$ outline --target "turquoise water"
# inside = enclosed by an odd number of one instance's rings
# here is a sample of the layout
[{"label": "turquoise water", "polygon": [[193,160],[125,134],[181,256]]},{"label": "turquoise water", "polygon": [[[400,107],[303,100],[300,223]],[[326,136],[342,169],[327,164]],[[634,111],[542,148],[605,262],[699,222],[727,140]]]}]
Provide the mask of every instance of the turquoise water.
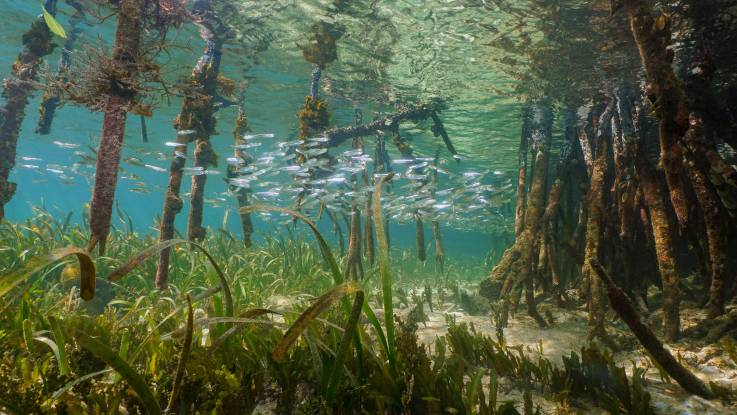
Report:
[{"label": "turquoise water", "polygon": [[[449,109],[441,114],[445,127],[464,161],[459,164],[452,162],[447,151],[441,154],[449,161],[443,167],[458,173],[469,170],[497,170],[499,181],[515,179],[516,149],[519,132],[517,100],[489,93],[489,88],[509,88],[514,83],[488,69],[474,31],[491,17],[453,6],[453,2],[433,2],[437,7],[413,8],[414,2],[402,2],[402,8],[382,3],[356,13],[333,14],[327,2],[302,1],[294,2],[241,2],[251,11],[243,16],[261,13],[271,17],[255,25],[244,18],[243,31],[266,33],[273,41],[253,59],[244,54],[252,44],[247,40],[235,40],[226,45],[221,73],[237,82],[249,81],[244,107],[254,133],[275,133],[275,140],[295,137],[298,123],[295,115],[309,91],[311,65],[303,60],[296,43],[314,20],[294,18],[307,13],[345,25],[347,33],[338,41],[339,60],[325,70],[322,95],[328,102],[333,126],[352,125],[356,105],[362,109],[365,121],[392,111],[389,100],[409,102],[440,97],[448,100]],[[19,221],[32,215],[31,206],[43,206],[61,218],[71,211],[75,221],[80,220],[82,206],[90,200],[93,165],[80,170],[88,176],[64,180],[43,170],[50,165],[70,166],[80,158],[73,153],[97,147],[103,115],[69,104],[58,110],[49,136],[34,134],[41,92],[37,90],[28,106],[18,144],[18,161],[10,179],[18,184],[18,191],[6,209],[8,220]],[[168,169],[170,149],[162,143],[176,139],[172,121],[180,109],[180,98],[159,101],[152,117],[147,119],[149,143],[141,142],[139,116],[129,116],[116,198],[121,209],[130,215],[139,232],[154,232],[154,219],[160,214],[168,174],[124,162],[127,157],[135,157],[148,164]],[[505,195],[506,200],[491,219],[497,224],[482,230],[473,216],[464,224],[443,227],[447,253],[482,257],[508,233],[513,208],[511,196]],[[21,35],[38,15],[40,6],[34,2],[0,1],[5,23],[0,27],[0,74],[7,75],[21,45]],[[172,48],[160,59],[168,81],[186,77],[202,51],[202,42],[191,24],[170,32]],[[207,203],[204,223],[211,227],[222,227],[225,213],[230,210],[226,225],[233,233],[240,233],[235,201],[221,194],[227,190],[222,176],[209,177],[205,199],[228,198],[225,202]],[[218,111],[217,135],[211,137],[221,161],[218,170],[225,171],[223,159],[232,153],[232,131],[236,109],[226,108]],[[416,127],[410,123],[403,126],[402,135],[411,139],[417,154],[432,157],[441,142],[431,134],[428,124]],[[85,27],[80,44],[110,44],[114,28],[114,19]],[[410,247],[414,242],[414,225],[391,224],[394,244]],[[256,219],[256,236],[273,233],[274,225]],[[59,22],[68,27],[69,6],[60,4]],[[184,211],[178,215],[176,225],[181,232],[186,228],[187,202]],[[60,49],[45,59],[51,72],[55,71]],[[77,144],[78,148],[59,148],[53,141]],[[137,182],[145,182],[146,193],[135,191],[141,187]],[[20,157],[39,158],[44,161],[23,161]],[[181,192],[188,192],[189,184],[186,178]],[[140,180],[126,180],[132,174],[140,176]],[[25,168],[24,164],[38,165],[40,169]],[[113,224],[123,226],[114,213]],[[390,148],[391,157],[398,157],[394,148]]]}]

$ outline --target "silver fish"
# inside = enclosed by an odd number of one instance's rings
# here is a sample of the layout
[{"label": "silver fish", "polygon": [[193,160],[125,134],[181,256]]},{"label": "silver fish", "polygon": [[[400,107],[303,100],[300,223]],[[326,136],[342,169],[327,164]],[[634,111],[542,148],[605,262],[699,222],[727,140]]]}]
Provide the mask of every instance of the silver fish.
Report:
[{"label": "silver fish", "polygon": [[262,145],[262,143],[258,142],[252,142],[254,143],[241,144],[233,146],[237,149],[246,149],[258,147]]},{"label": "silver fish", "polygon": [[149,164],[144,164],[144,167],[148,168],[157,172],[165,172],[166,170],[165,168],[161,168],[161,167]]},{"label": "silver fish", "polygon": [[363,155],[363,150],[359,149],[354,149],[356,150],[348,150],[343,152],[342,155],[347,158],[356,157]]},{"label": "silver fish", "polygon": [[329,137],[325,136],[321,136],[317,137],[307,138],[308,141],[311,141],[320,143],[324,143],[329,142]]},{"label": "silver fish", "polygon": [[317,148],[319,149],[313,149],[307,150],[303,153],[308,157],[315,157],[324,154],[328,152],[328,148]]},{"label": "silver fish", "polygon": [[261,133],[259,134],[248,134],[243,136],[243,139],[246,140],[257,138],[273,138],[275,135],[272,133]]},{"label": "silver fish", "polygon": [[347,178],[343,176],[332,176],[334,177],[329,177],[327,180],[327,182],[332,183],[342,183],[346,182]]},{"label": "silver fish", "polygon": [[79,144],[70,143],[58,141],[53,141],[52,143],[61,148],[69,149],[78,148],[79,146]]},{"label": "silver fish", "polygon": [[191,175],[195,175],[193,176],[205,174],[204,168],[202,167],[196,166],[194,167],[184,167],[182,170],[184,174]]},{"label": "silver fish", "polygon": [[280,147],[292,147],[297,146],[303,144],[304,141],[302,140],[294,140],[296,141],[286,142],[281,142],[277,145]]}]

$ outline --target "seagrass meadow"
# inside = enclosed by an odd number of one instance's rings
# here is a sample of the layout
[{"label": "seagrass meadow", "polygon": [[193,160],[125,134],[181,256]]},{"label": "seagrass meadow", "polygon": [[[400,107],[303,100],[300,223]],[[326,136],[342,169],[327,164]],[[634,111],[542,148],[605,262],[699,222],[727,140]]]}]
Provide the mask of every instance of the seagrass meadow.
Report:
[{"label": "seagrass meadow", "polygon": [[0,414],[461,414],[466,415],[563,414],[737,414],[737,53],[737,0],[0,0],[0,350]]}]

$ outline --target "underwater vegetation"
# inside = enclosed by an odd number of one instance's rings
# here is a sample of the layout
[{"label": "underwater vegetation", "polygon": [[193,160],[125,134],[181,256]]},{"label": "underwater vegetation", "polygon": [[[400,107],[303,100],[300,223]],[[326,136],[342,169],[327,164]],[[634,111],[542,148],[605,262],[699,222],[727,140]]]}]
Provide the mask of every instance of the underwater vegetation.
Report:
[{"label": "underwater vegetation", "polygon": [[[4,278],[1,293],[6,300],[0,325],[3,362],[0,376],[7,387],[0,394],[0,405],[13,413],[140,411],[151,413],[201,411],[248,413],[264,403],[276,405],[276,413],[323,411],[345,413],[533,413],[537,410],[528,396],[521,402],[506,401],[499,394],[500,383],[525,393],[544,394],[562,406],[578,398],[592,397],[614,413],[650,413],[649,396],[637,371],[631,381],[606,353],[593,346],[571,354],[560,368],[546,359],[476,331],[473,326],[451,323],[447,334],[430,347],[419,342],[416,333],[419,321],[386,319],[387,330],[377,322],[368,293],[392,286],[385,281],[380,284],[334,281],[343,275],[323,268],[323,261],[337,265],[330,249],[315,251],[312,243],[300,240],[271,240],[263,248],[231,256],[240,243],[223,232],[204,239],[200,255],[178,248],[169,292],[156,291],[150,277],[158,247],[152,237],[142,238],[133,232],[115,231],[110,235],[110,259],[96,268],[86,260],[63,261],[63,255],[74,255],[76,251],[52,249],[56,245],[81,243],[89,230],[52,219],[49,214],[41,211],[25,224],[2,226],[3,258],[17,257],[22,266]],[[270,296],[296,292],[308,297],[296,301],[294,309],[269,309]],[[88,273],[100,275],[93,301],[82,301],[78,285]],[[42,234],[46,243],[25,247]],[[383,294],[383,301],[394,302],[392,291]],[[385,252],[385,244],[379,243],[379,252]],[[385,268],[382,278],[391,278]],[[353,294],[354,301],[342,301]]]},{"label": "underwater vegetation", "polygon": [[[0,414],[51,413],[442,414],[737,413],[737,112],[737,0],[435,0],[404,2],[373,0],[46,0],[18,34],[18,50],[2,37],[1,58],[9,45],[16,56],[3,83],[0,131]],[[55,207],[56,184],[73,187],[61,219]],[[7,4],[8,16],[30,16],[25,4]],[[39,104],[36,120],[26,116],[29,103]],[[131,143],[131,125],[140,129],[140,143]],[[96,137],[81,145],[79,132]],[[59,55],[54,71],[45,59]]]}]

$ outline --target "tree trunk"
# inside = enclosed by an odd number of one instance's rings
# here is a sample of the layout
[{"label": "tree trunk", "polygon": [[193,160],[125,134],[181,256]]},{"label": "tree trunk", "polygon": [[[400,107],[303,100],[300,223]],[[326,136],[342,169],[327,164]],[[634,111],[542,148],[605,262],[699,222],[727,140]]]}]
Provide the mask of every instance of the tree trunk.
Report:
[{"label": "tree trunk", "polygon": [[699,379],[679,363],[663,345],[651,329],[642,323],[639,315],[628,297],[611,279],[605,272],[602,266],[598,262],[591,265],[593,269],[601,280],[605,283],[610,303],[619,316],[629,327],[642,345],[656,362],[688,392],[706,399],[714,398],[712,391]]},{"label": "tree trunk", "polygon": [[[513,295],[512,309],[516,309],[517,295],[522,292],[518,287],[524,287],[528,313],[542,328],[548,325],[537,310],[534,295],[534,283],[533,279],[536,267],[540,257],[540,238],[543,227],[543,218],[545,207],[547,181],[553,118],[550,103],[546,98],[534,106],[530,135],[532,140],[530,148],[534,156],[530,185],[524,217],[524,225],[522,233],[516,238],[514,245],[505,251],[498,265],[493,269],[490,277],[481,284],[480,291],[485,297],[491,298],[498,292],[500,297],[506,302],[506,296]],[[502,315],[501,320],[506,320],[506,315]],[[501,287],[496,289],[500,283]]]},{"label": "tree trunk", "polygon": [[605,303],[601,282],[591,268],[592,264],[599,261],[602,254],[602,244],[606,214],[605,207],[605,184],[606,178],[609,173],[609,166],[608,159],[611,136],[612,102],[600,117],[596,134],[596,154],[593,165],[587,198],[588,212],[588,219],[586,227],[586,239],[584,255],[584,261],[581,272],[587,288],[586,294],[588,299],[589,327],[589,337],[600,337],[603,341],[607,339],[604,323]]},{"label": "tree trunk", "polygon": [[515,236],[519,237],[524,229],[524,218],[526,202],[527,182],[527,155],[531,130],[532,107],[528,104],[523,110],[523,123],[518,154],[518,169],[519,167],[517,190],[515,213]]},{"label": "tree trunk", "polygon": [[[692,160],[689,170],[691,179],[704,220],[706,231],[709,260],[709,267],[711,274],[708,307],[708,318],[716,318],[724,313],[725,289],[724,285],[726,277],[726,257],[727,241],[723,218],[721,212],[723,208],[717,195],[700,166],[696,164],[702,155],[695,154],[698,150],[698,145],[689,146],[688,159]],[[691,129],[687,132],[686,142],[695,142],[702,140],[697,135],[703,137],[704,129],[700,120],[694,117]]]},{"label": "tree trunk", "polygon": [[435,119],[433,115],[442,109],[438,103],[433,103],[415,106],[403,105],[397,111],[383,118],[375,119],[369,123],[346,127],[336,127],[323,132],[325,136],[329,138],[328,147],[333,147],[338,146],[347,140],[353,138],[373,135],[378,131],[393,131],[397,130],[399,124],[406,121],[417,122],[431,118],[437,127],[440,118]]},{"label": "tree trunk", "polygon": [[[84,11],[81,4],[76,1],[67,1],[66,3],[75,8],[75,13],[70,17],[69,22],[72,28],[67,33],[67,37],[59,61],[55,78],[56,81],[66,82],[68,78],[68,72],[71,61],[72,52],[76,41],[82,31],[79,27],[80,23],[84,23]],[[55,113],[61,102],[61,98],[55,93],[51,91],[48,87],[42,97],[41,103],[39,107],[39,117],[35,132],[42,135],[48,135],[50,132]]]},{"label": "tree trunk", "polygon": [[[17,142],[21,125],[25,115],[25,109],[32,90],[31,82],[36,78],[41,59],[53,51],[52,35],[43,18],[39,16],[23,36],[23,49],[12,66],[13,78],[4,81],[2,97],[6,100],[0,111],[0,223],[4,217],[4,206],[13,198],[17,184],[8,181],[10,173],[15,165]],[[48,11],[55,13],[56,1],[49,1],[46,5]]]},{"label": "tree trunk", "polygon": [[[134,92],[114,89],[107,98],[102,134],[97,154],[96,171],[90,210],[90,222],[91,236],[88,248],[90,252],[97,244],[102,255],[105,249],[105,243],[110,228],[112,209],[117,182],[117,175],[123,143],[127,114]],[[115,47],[112,58],[113,64],[120,72],[118,76],[133,78],[138,70],[136,59],[140,52],[144,6],[145,0],[122,0],[119,5],[115,41]]]},{"label": "tree trunk", "polygon": [[535,156],[533,172],[531,179],[527,206],[524,219],[525,225],[520,240],[521,256],[520,260],[522,265],[521,270],[523,274],[528,314],[542,327],[547,327],[546,323],[537,310],[533,290],[533,279],[535,267],[539,259],[539,241],[542,229],[548,177],[548,168],[550,156],[550,142],[552,135],[553,116],[550,104],[546,99],[535,106],[531,136],[532,140],[531,148]]},{"label": "tree trunk", "polygon": [[426,262],[426,253],[425,244],[424,229],[423,222],[421,217],[417,216],[415,221],[416,229],[416,245],[417,257],[419,261]]},{"label": "tree trunk", "polygon": [[[191,241],[200,241],[204,239],[206,235],[206,229],[202,226],[202,222],[204,213],[204,195],[207,178],[207,174],[198,174],[191,177],[190,208],[188,218],[187,238]],[[198,138],[195,144],[194,155],[194,167],[205,170],[213,164],[216,156],[208,135],[208,138]]]},{"label": "tree trunk", "polygon": [[558,305],[563,306],[565,295],[561,279],[561,264],[558,258],[557,246],[554,242],[557,238],[559,221],[565,221],[565,215],[561,214],[563,200],[563,193],[570,195],[573,182],[570,178],[576,158],[576,146],[578,139],[575,129],[575,108],[567,107],[563,115],[564,131],[564,139],[561,145],[558,164],[556,168],[556,177],[550,189],[546,206],[543,216],[543,235],[541,239],[541,256],[545,256],[545,269],[549,270],[550,278],[549,285]]},{"label": "tree trunk", "polygon": [[432,221],[433,231],[435,246],[435,256],[436,264],[438,268],[440,274],[444,274],[444,266],[446,257],[443,245],[441,232],[440,225],[438,221]]},{"label": "tree trunk", "polygon": [[[214,52],[211,40],[212,33],[203,26],[199,30],[206,44],[205,51],[195,66],[190,77],[191,83],[193,87],[191,93],[185,97],[179,114],[174,121],[174,127],[181,132],[193,131],[195,133],[177,134],[177,141],[180,145],[174,148],[166,194],[164,200],[160,229],[159,241],[163,242],[173,238],[175,231],[174,225],[176,216],[183,208],[183,202],[180,195],[187,145],[196,137],[208,135],[214,130],[214,118],[212,114],[212,106],[208,91],[214,92],[217,74],[210,70]],[[168,285],[170,255],[172,251],[168,248],[161,251],[157,264],[156,283],[158,289],[166,289]],[[240,130],[235,133],[240,135]]]},{"label": "tree trunk", "polygon": [[[243,136],[250,131],[248,124],[247,119],[242,107],[243,102],[238,110],[234,132],[234,137],[235,149],[234,154],[237,160],[241,160],[236,164],[228,164],[228,179],[237,179],[240,175],[238,170],[249,166],[252,161],[252,157],[244,150],[238,147],[247,143]],[[230,186],[231,191],[237,195],[238,206],[244,245],[249,249],[252,245],[252,240],[253,226],[250,212],[245,212],[243,208],[250,205],[249,198],[250,186],[245,186],[245,183],[235,184],[235,186],[231,181]]]},{"label": "tree trunk", "polygon": [[[439,222],[436,220],[432,220],[432,228],[435,246],[435,258],[437,270],[439,275],[444,274],[444,266],[446,257],[443,244],[441,230]],[[437,167],[431,171],[431,183],[433,184],[432,197],[435,198],[435,190],[438,188],[439,176],[437,169],[439,156],[438,151],[433,161],[433,166]]]},{"label": "tree trunk", "polygon": [[[193,153],[194,159],[194,167],[206,170],[210,167],[215,166],[217,158],[209,138],[215,130],[214,101],[221,59],[221,51],[222,41],[208,41],[209,51],[205,51],[208,58],[203,69],[206,74],[203,84],[203,95],[199,98],[203,101],[198,115],[203,121],[203,126],[207,126],[197,136]],[[202,226],[204,207],[204,196],[207,174],[192,175],[190,198],[190,207],[188,219],[188,229],[187,236],[190,241],[198,241],[204,239],[207,230]]]},{"label": "tree trunk", "polygon": [[664,320],[663,325],[665,336],[668,341],[675,341],[679,336],[680,328],[679,305],[680,300],[679,279],[676,269],[673,247],[673,235],[666,209],[664,198],[652,167],[643,151],[642,143],[638,143],[635,158],[637,172],[642,191],[649,213],[659,272],[661,277],[663,292],[663,304]]},{"label": "tree trunk", "polygon": [[[683,152],[680,141],[688,129],[688,111],[686,97],[681,85],[672,68],[673,52],[667,48],[670,46],[670,34],[668,24],[656,25],[649,0],[623,0],[628,13],[631,30],[638,48],[648,79],[647,92],[654,104],[659,120],[659,136],[661,155],[661,161],[670,193],[670,199],[681,227],[685,228],[688,222],[689,206],[686,188],[686,174],[683,164]],[[658,19],[666,19],[666,15],[661,15]]]}]

